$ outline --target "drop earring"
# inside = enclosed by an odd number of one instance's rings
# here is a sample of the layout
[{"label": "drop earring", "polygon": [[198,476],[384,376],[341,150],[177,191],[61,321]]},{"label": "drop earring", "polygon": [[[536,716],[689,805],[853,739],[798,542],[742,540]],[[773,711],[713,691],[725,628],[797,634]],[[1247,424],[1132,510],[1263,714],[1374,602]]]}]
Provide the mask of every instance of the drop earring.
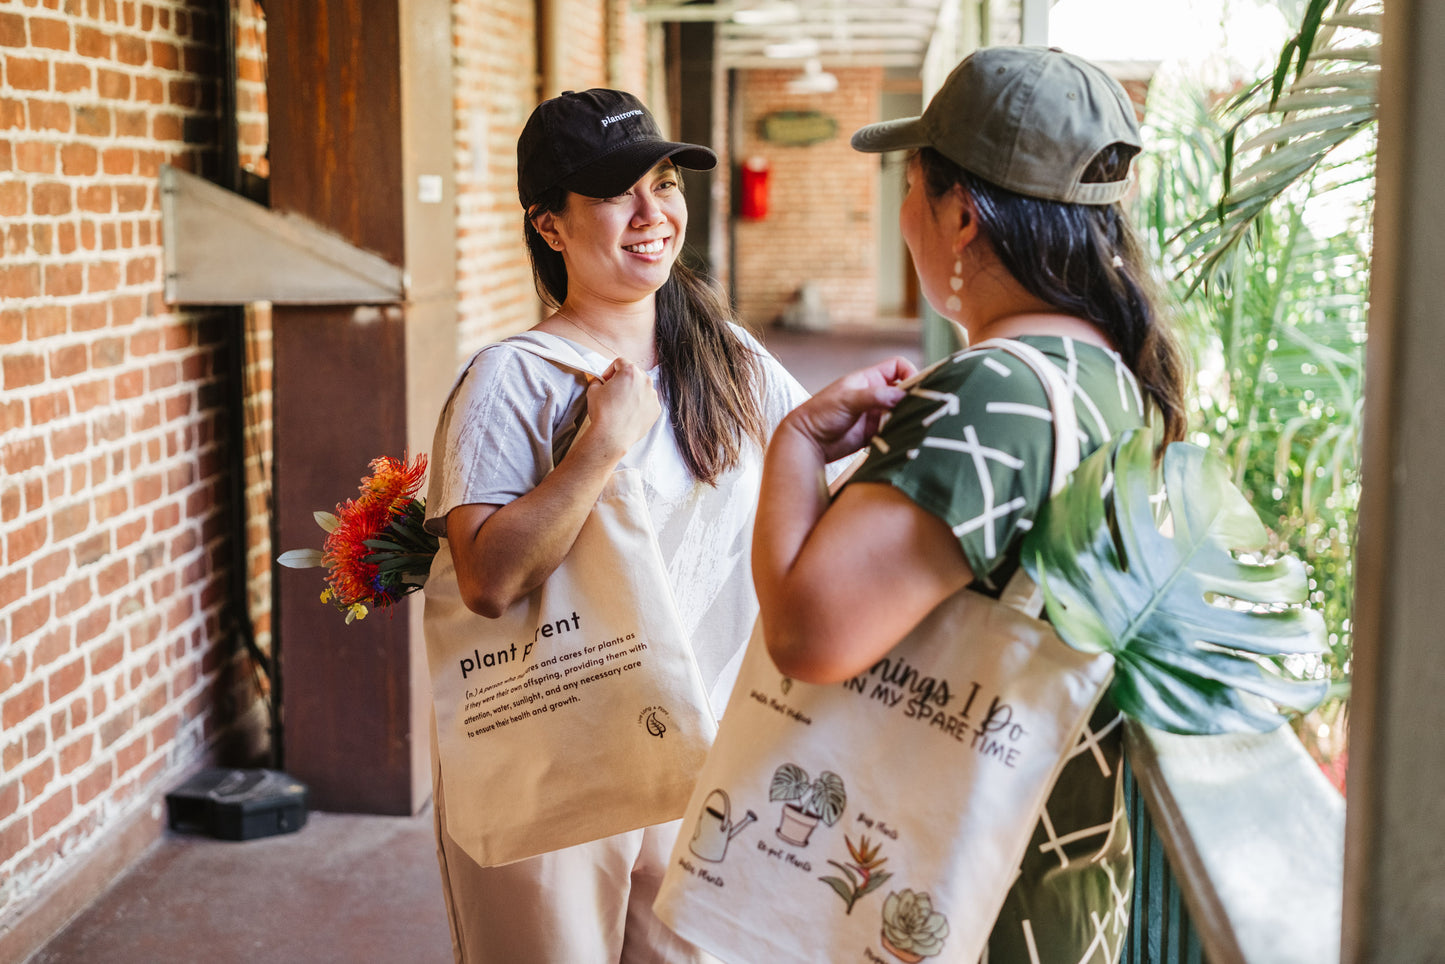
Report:
[{"label": "drop earring", "polygon": [[963,263],[961,258],[954,260],[953,273],[949,281],[951,293],[946,302],[946,308],[951,311],[959,311],[963,307],[959,294],[963,285],[962,273],[963,269]]}]

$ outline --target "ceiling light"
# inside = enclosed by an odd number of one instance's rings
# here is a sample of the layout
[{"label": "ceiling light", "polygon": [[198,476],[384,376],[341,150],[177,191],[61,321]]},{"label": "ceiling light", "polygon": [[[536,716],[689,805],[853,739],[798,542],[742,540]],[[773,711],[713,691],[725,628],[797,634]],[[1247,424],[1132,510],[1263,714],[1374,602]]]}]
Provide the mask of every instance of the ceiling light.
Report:
[{"label": "ceiling light", "polygon": [[802,73],[788,82],[786,90],[793,94],[831,93],[838,88],[838,80],[836,75],[822,70],[820,62],[814,58],[807,62]]},{"label": "ceiling light", "polygon": [[791,22],[800,20],[800,13],[796,4],[788,0],[765,0],[757,5],[737,8],[730,17],[733,22],[742,25],[762,25]]},{"label": "ceiling light", "polygon": [[776,59],[804,59],[817,56],[820,51],[819,43],[810,37],[801,39],[767,44],[763,47],[765,57]]}]

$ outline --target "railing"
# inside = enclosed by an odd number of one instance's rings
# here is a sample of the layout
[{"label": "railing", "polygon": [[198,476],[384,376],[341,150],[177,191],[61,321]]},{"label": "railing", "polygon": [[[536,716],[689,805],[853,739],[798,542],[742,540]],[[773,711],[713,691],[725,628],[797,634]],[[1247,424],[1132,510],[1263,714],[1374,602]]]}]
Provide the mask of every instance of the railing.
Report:
[{"label": "railing", "polygon": [[1136,873],[1130,932],[1123,959],[1128,964],[1333,964],[1339,962],[1343,874],[1344,802],[1286,726],[1267,734],[1180,738],[1131,722],[1126,731],[1128,767],[1125,776],[1136,850]]}]

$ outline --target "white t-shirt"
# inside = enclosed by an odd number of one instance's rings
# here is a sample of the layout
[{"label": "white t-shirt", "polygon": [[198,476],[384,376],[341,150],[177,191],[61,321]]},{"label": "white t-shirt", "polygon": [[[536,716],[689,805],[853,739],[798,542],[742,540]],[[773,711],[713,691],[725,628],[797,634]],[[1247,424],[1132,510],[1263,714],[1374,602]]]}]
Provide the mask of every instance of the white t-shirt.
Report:
[{"label": "white t-shirt", "polygon": [[[463,504],[506,504],[534,488],[567,449],[585,408],[585,379],[508,342],[528,340],[577,357],[584,367],[600,373],[613,360],[562,337],[533,331],[485,347],[467,362],[441,415],[433,444],[426,511],[427,529],[444,538],[446,514]],[[746,440],[738,465],[718,478],[716,487],[695,481],[689,474],[675,440],[666,406],[661,417],[621,462],[640,470],[650,513],[681,616],[714,708],[722,712],[758,611],[749,568],[752,524],[760,489],[762,450]],[[790,410],[809,396],[801,386],[745,329],[732,328],[759,355],[763,377],[761,402],[769,434]]]}]

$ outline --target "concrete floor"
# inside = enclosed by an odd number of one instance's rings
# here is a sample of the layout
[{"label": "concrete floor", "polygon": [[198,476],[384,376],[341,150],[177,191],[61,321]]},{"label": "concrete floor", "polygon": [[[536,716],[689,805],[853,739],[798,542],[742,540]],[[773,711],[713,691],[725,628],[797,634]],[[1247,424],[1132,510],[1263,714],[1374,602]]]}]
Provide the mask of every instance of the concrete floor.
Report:
[{"label": "concrete floor", "polygon": [[[311,813],[300,832],[245,842],[226,842],[195,835],[167,834],[90,906],[28,960],[27,964],[245,964],[444,964],[452,958],[435,854],[431,810],[429,806],[412,818]],[[841,374],[898,352],[918,362],[918,335],[912,330],[807,332],[765,331],[764,342],[811,392]]]}]

